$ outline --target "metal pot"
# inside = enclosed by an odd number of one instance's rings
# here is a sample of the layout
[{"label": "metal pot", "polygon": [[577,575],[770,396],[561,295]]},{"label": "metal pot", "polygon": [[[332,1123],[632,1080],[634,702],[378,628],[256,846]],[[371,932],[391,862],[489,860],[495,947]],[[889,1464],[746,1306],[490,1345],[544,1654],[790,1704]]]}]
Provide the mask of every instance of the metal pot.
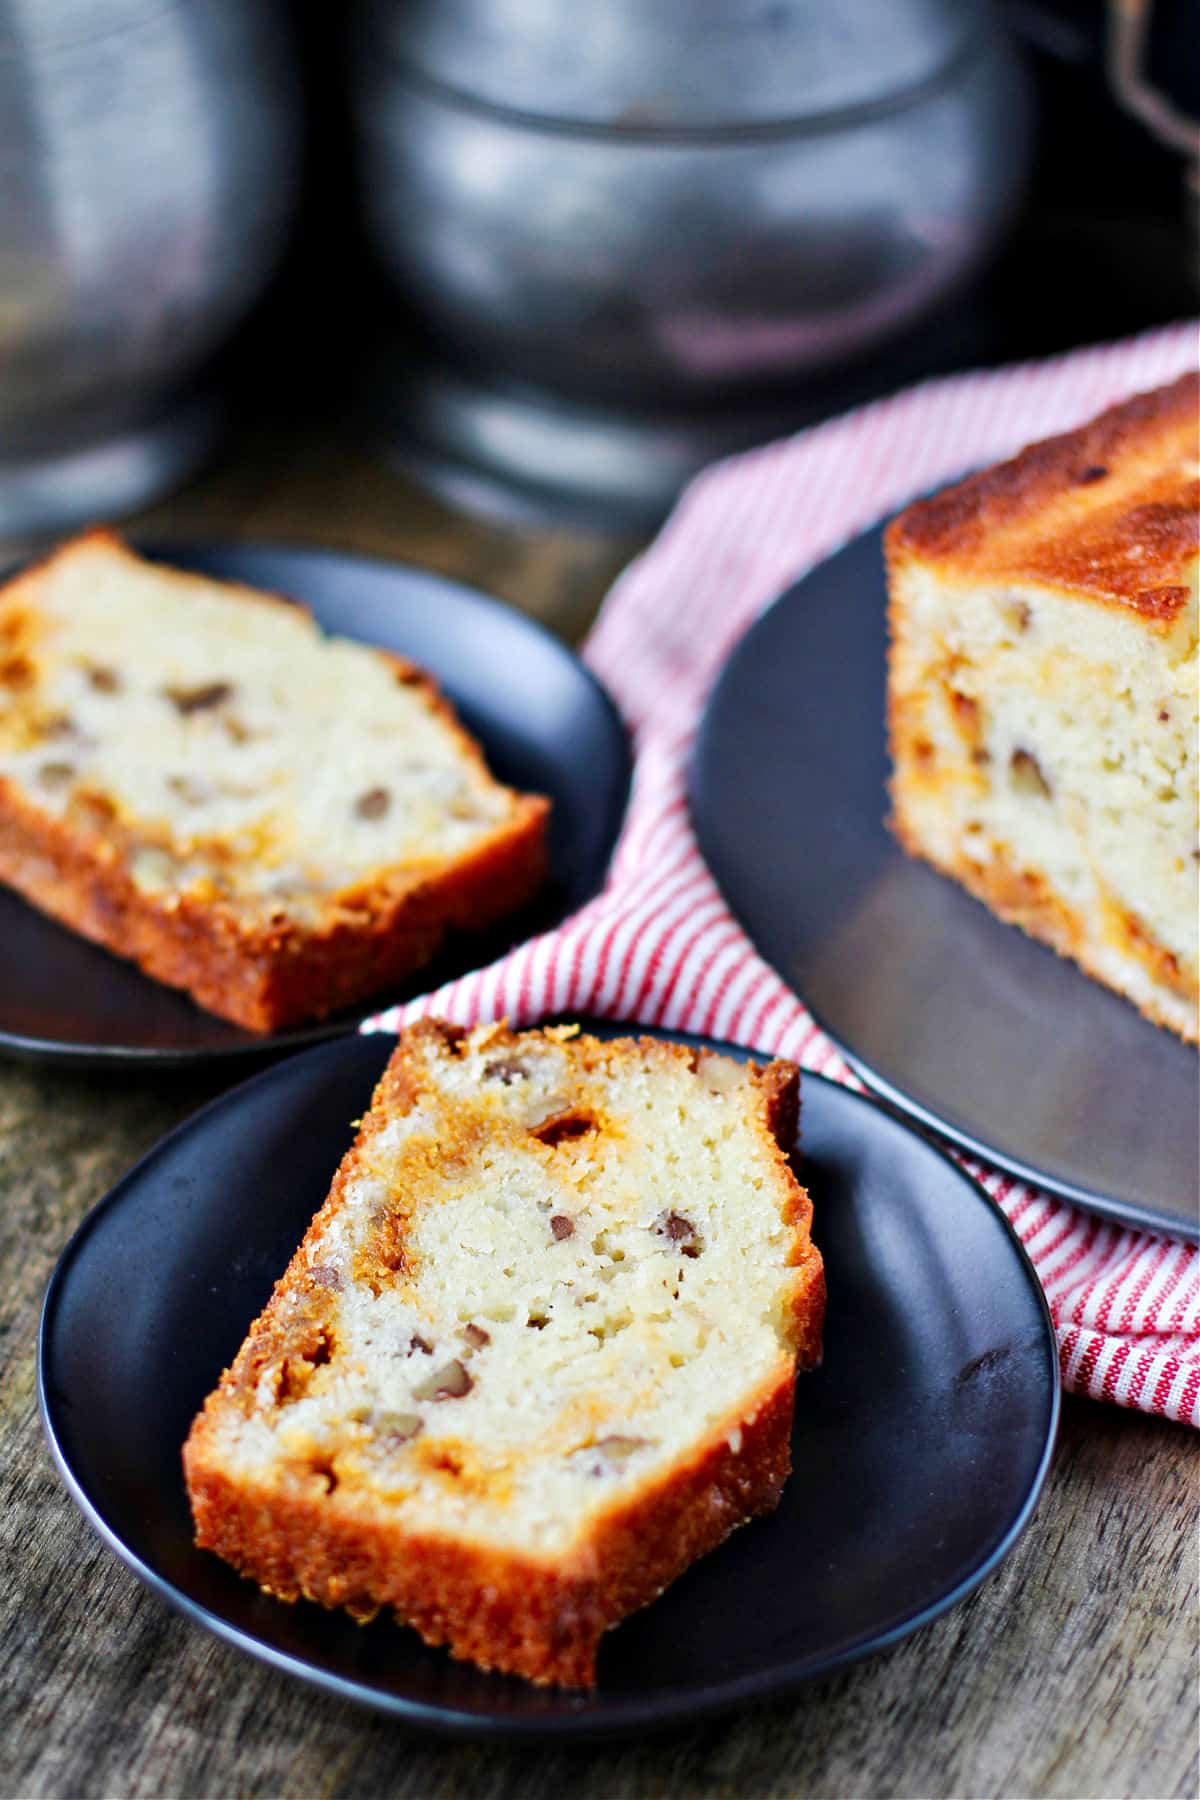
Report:
[{"label": "metal pot", "polygon": [[212,446],[220,404],[197,380],[259,294],[281,251],[294,199],[298,119],[291,63],[276,7],[263,0],[0,0],[0,536],[49,531],[80,520],[128,511],[182,476]]},{"label": "metal pot", "polygon": [[983,5],[963,0],[693,0],[601,0],[575,9],[555,0],[368,0],[358,36],[356,99],[364,209],[381,262],[426,335],[421,362],[398,357],[385,382],[392,438],[435,468],[495,476],[547,495],[605,503],[627,513],[659,510],[698,461],[756,435],[779,402],[926,316],[990,249],[1012,209],[1025,169],[1025,113],[1015,68]]}]

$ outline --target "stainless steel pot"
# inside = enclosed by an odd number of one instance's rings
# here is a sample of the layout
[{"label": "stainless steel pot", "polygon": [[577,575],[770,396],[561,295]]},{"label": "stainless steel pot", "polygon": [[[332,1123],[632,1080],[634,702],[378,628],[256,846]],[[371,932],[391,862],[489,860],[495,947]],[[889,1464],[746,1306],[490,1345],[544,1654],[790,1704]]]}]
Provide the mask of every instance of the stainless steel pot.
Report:
[{"label": "stainless steel pot", "polygon": [[182,476],[211,447],[220,401],[197,380],[256,298],[281,251],[294,200],[298,117],[290,57],[276,6],[265,0],[0,0],[0,536],[35,533],[131,509]]},{"label": "stainless steel pot", "polygon": [[1011,211],[1025,171],[1026,117],[1017,72],[984,7],[969,0],[601,0],[575,8],[550,0],[367,0],[359,30],[356,101],[365,214],[383,265],[428,339],[421,361],[398,356],[381,382],[392,440],[446,475],[497,477],[545,495],[604,502],[627,512],[659,511],[696,463],[762,431],[763,410],[834,370],[928,314],[992,246]]}]

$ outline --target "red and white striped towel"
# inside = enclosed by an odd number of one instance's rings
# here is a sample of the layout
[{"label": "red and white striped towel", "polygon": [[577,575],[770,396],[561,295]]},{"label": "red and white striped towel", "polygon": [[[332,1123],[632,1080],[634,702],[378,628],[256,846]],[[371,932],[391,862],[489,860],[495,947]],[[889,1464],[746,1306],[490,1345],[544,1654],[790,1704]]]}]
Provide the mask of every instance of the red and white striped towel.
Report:
[{"label": "red and white striped towel", "polygon": [[[368,1023],[386,1029],[430,1011],[465,1024],[507,1015],[516,1024],[573,1012],[693,1030],[798,1060],[804,1067],[859,1085],[803,1006],[757,954],[723,903],[695,845],[684,800],[687,763],[707,692],[735,641],[759,612],[811,565],[924,490],[1047,434],[1074,426],[1129,393],[1159,385],[1196,362],[1197,329],[1182,325],[1049,361],[934,381],[708,469],[690,484],[656,542],[617,580],[586,646],[584,656],[615,698],[634,734],[636,762],[630,808],[604,891],[557,930],[523,944],[501,960]],[[1045,1286],[1056,1328],[1066,1389],[1200,1426],[1200,1252],[1184,1243],[1112,1225],[998,1173],[968,1164],[1012,1221]]]}]

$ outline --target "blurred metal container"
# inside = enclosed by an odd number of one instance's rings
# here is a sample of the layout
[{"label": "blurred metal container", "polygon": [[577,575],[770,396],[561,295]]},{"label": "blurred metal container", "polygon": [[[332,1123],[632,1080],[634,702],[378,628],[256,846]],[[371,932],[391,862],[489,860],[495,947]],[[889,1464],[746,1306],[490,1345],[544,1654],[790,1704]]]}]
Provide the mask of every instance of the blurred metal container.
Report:
[{"label": "blurred metal container", "polygon": [[798,390],[926,316],[979,262],[1007,222],[1025,175],[1027,119],[1019,73],[982,0],[599,0],[578,8],[543,0],[365,0],[354,62],[364,211],[382,263],[427,340],[420,356],[401,351],[373,381],[389,441],[436,480],[461,491],[492,478],[552,501],[589,503],[628,518],[660,512],[694,466],[785,418]]},{"label": "blurred metal container", "polygon": [[200,377],[260,292],[282,248],[294,200],[298,154],[297,91],[278,8],[262,0],[0,0],[0,535],[34,534],[132,509],[188,473],[211,447],[220,421],[220,398]]}]

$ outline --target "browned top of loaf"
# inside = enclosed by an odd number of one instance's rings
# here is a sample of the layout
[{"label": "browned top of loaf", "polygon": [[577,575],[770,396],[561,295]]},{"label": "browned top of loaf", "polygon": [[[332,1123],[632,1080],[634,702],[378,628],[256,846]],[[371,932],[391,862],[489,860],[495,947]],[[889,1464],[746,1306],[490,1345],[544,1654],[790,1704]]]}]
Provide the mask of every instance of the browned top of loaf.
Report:
[{"label": "browned top of loaf", "polygon": [[1009,460],[909,507],[887,529],[887,551],[893,565],[916,559],[958,579],[1028,581],[1067,590],[1102,604],[1127,608],[1153,624],[1170,624],[1189,603],[1188,567],[1200,550],[1200,375],[1189,372],[1167,386],[1129,399],[1074,431],[1033,444]]}]

